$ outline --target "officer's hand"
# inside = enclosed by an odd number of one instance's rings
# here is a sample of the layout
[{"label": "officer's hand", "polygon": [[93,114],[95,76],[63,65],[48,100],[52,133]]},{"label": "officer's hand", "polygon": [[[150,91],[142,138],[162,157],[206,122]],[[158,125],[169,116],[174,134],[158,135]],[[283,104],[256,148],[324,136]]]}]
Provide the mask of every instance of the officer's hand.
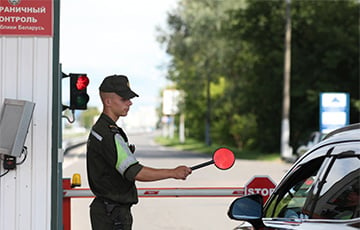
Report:
[{"label": "officer's hand", "polygon": [[190,168],[186,166],[179,166],[174,169],[175,174],[174,177],[176,179],[180,179],[184,180],[188,177],[187,176],[191,174],[192,172],[191,168]]}]

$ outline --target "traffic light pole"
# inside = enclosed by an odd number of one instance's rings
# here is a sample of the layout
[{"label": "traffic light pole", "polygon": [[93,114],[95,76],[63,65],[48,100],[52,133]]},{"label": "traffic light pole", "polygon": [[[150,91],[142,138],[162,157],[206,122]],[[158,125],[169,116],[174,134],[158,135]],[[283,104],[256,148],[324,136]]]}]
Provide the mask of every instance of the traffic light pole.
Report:
[{"label": "traffic light pole", "polygon": [[51,229],[63,229],[63,225],[62,220],[63,219],[62,212],[63,189],[62,188],[62,163],[60,159],[59,154],[61,154],[62,138],[61,111],[61,68],[59,54],[60,40],[59,36],[60,26],[60,0],[54,0],[54,19],[53,17],[54,22],[53,33],[54,33],[53,40],[53,57],[52,64],[53,68],[52,73],[53,84],[52,86],[53,90],[52,99],[52,123],[53,121],[51,132],[51,170],[51,214]]}]

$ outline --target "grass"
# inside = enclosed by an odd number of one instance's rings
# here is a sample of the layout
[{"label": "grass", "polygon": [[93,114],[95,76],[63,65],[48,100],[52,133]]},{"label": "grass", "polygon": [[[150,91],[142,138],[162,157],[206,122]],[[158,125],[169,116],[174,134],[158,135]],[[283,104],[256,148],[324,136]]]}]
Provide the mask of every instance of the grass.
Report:
[{"label": "grass", "polygon": [[281,160],[280,153],[264,153],[256,151],[239,150],[238,148],[232,146],[228,146],[212,144],[213,145],[209,146],[202,142],[197,141],[193,139],[186,139],[185,143],[180,143],[178,137],[170,138],[159,136],[154,139],[158,144],[169,147],[172,147],[181,150],[207,154],[211,155],[217,148],[222,147],[226,147],[230,149],[234,152],[236,158],[242,159],[257,160],[261,160],[272,161]]}]

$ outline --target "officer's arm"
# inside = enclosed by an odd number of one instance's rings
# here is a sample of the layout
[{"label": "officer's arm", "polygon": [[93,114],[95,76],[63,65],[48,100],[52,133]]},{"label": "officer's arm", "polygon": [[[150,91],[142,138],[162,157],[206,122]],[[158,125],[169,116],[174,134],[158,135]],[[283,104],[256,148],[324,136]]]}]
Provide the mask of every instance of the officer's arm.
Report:
[{"label": "officer's arm", "polygon": [[175,168],[171,169],[160,169],[148,167],[144,166],[138,173],[135,177],[135,180],[142,181],[154,181],[172,178],[175,179],[180,179],[185,180],[188,175],[191,174],[191,170],[189,167],[183,166],[179,166]]}]

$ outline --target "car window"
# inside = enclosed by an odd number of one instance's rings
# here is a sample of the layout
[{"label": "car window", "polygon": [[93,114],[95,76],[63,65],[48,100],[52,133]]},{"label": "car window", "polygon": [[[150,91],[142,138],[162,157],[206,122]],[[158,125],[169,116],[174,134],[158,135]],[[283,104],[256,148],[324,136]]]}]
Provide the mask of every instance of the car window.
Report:
[{"label": "car window", "polygon": [[309,193],[312,189],[317,174],[325,158],[319,158],[309,162],[294,170],[293,170],[292,174],[285,182],[276,192],[274,197],[267,206],[264,213],[264,217],[289,218],[307,218],[307,214],[303,213],[302,210]]},{"label": "car window", "polygon": [[346,219],[355,218],[360,216],[360,196],[359,192],[360,178],[360,159],[357,157],[348,157],[344,158],[337,158],[332,165],[326,178],[325,179],[313,212],[312,218],[333,219]]}]

